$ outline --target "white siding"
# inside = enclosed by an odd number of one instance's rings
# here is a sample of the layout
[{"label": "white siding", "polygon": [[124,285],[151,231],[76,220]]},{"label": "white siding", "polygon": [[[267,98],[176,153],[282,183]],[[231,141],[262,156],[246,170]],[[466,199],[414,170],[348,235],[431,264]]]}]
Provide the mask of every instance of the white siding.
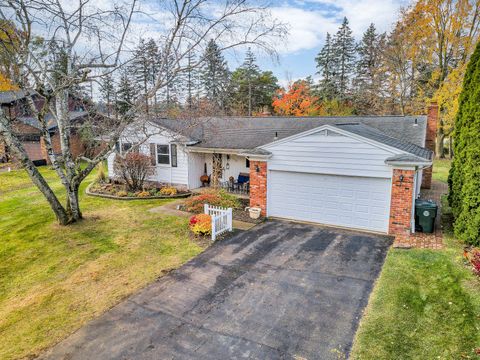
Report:
[{"label": "white siding", "polygon": [[[236,181],[240,173],[249,173],[249,168],[246,167],[246,161],[245,157],[243,157],[236,155],[230,155],[229,161],[226,154],[222,154],[222,165],[223,169],[222,176],[222,181],[227,181],[231,175]],[[205,154],[205,157],[207,165],[207,170],[208,176],[212,174],[212,161],[213,154]],[[226,168],[228,163],[228,169]],[[202,168],[203,170],[203,163]]]},{"label": "white siding", "polygon": [[199,178],[204,174],[205,154],[201,153],[196,153],[192,152],[188,154],[188,187],[191,189],[197,188],[203,186]]},{"label": "white siding", "polygon": [[[175,184],[188,186],[188,154],[186,153],[184,145],[178,144],[177,147],[177,167],[171,167],[173,166],[160,164],[155,166],[155,173],[147,178],[150,181]],[[140,146],[140,152],[150,155],[150,150],[149,143],[168,145],[175,141],[174,136],[165,131],[159,133],[159,129],[151,128],[147,129],[147,133],[152,134],[147,141]],[[121,141],[125,142],[129,142],[134,144],[142,141],[145,135],[141,132],[132,130],[129,132],[127,131]],[[115,177],[113,166],[115,155],[114,153],[108,157],[107,164],[108,162],[109,177]]]},{"label": "white siding", "polygon": [[273,154],[269,162],[269,170],[275,170],[330,174],[390,178],[392,172],[391,168],[384,163],[385,159],[393,155],[394,153],[351,137],[333,133],[329,131],[327,136],[325,131],[311,134],[285,142],[268,146],[268,150]]}]

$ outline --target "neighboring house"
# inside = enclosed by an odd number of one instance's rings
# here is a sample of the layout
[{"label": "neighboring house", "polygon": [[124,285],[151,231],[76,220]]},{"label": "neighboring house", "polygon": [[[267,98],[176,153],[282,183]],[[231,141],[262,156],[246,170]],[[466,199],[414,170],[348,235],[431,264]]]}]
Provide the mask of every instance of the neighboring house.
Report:
[{"label": "neighboring house", "polygon": [[[261,208],[264,215],[269,216],[400,235],[407,235],[414,231],[414,200],[420,195],[421,185],[429,189],[431,182],[433,153],[438,112],[438,106],[432,105],[427,116],[298,117],[218,118],[191,120],[156,119],[151,121],[145,135],[138,131],[130,130],[122,139],[118,151],[125,151],[136,141],[144,139],[139,150],[154,157],[155,172],[148,180],[179,185],[192,189],[202,186],[201,175],[218,176],[220,184],[228,184],[230,176],[236,181],[241,174],[249,176],[250,205]],[[114,153],[108,157],[109,175],[114,177]]]},{"label": "neighboring house", "polygon": [[[26,102],[27,94],[23,91],[20,90],[16,91],[8,91],[0,92],[0,105],[7,116],[11,119],[13,128],[15,132],[21,141],[30,159],[37,165],[45,165],[48,161],[48,156],[42,138],[42,133],[40,124],[37,119],[33,117]],[[83,101],[72,97],[69,101],[70,116],[73,123],[80,122],[89,115],[85,110],[85,105]],[[53,148],[55,153],[61,153],[60,140],[56,123],[51,114],[47,114],[46,118],[49,132],[51,136]],[[70,140],[71,144],[71,149],[74,157],[84,153],[85,148],[78,133],[74,130]],[[0,137],[0,161],[4,161],[11,160],[8,149]],[[32,97],[38,108],[42,105],[40,98],[33,93]]]}]

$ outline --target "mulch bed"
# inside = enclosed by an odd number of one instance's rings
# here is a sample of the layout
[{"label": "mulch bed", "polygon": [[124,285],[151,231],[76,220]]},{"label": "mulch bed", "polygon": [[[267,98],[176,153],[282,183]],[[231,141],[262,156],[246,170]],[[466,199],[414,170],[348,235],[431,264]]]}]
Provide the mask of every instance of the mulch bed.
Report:
[{"label": "mulch bed", "polygon": [[[232,214],[233,221],[234,220],[241,221],[243,222],[255,224],[259,224],[265,220],[265,218],[261,216],[260,218],[256,219],[254,219],[250,218],[248,211],[245,211],[245,207],[249,207],[249,199],[239,199],[241,203],[241,207],[238,209],[233,209]],[[183,204],[178,206],[178,210],[188,212]]]},{"label": "mulch bed", "polygon": [[161,189],[151,189],[142,193],[151,192],[149,196],[137,196],[138,192],[130,195],[130,193],[126,196],[118,196],[117,193],[123,191],[125,192],[125,185],[121,184],[110,183],[100,184],[96,183],[92,183],[87,187],[86,192],[88,195],[95,196],[112,199],[121,200],[139,200],[164,199],[185,198],[191,195],[191,192],[178,189],[176,194],[172,195],[162,195],[157,192]]}]

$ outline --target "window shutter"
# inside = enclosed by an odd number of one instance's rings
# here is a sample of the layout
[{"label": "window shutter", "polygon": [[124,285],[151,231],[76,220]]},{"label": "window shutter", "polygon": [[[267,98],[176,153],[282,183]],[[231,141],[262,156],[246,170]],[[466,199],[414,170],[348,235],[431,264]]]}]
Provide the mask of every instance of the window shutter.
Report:
[{"label": "window shutter", "polygon": [[149,144],[150,148],[150,151],[151,165],[154,166],[156,165],[156,148],[155,144],[151,143]]},{"label": "window shutter", "polygon": [[173,167],[177,167],[177,145],[175,144],[171,144],[171,166]]}]

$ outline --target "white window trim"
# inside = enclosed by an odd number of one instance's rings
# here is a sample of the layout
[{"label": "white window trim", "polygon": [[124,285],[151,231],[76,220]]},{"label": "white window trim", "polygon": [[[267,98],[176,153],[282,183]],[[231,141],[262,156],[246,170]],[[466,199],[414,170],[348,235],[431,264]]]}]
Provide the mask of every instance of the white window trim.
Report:
[{"label": "white window trim", "polygon": [[[167,168],[172,167],[171,164],[171,149],[170,144],[156,143],[155,144],[155,158],[156,166],[159,167]],[[169,162],[168,164],[164,164],[158,163],[158,146],[167,146],[168,148],[168,152]],[[161,154],[164,155],[168,155],[166,154]]]}]

